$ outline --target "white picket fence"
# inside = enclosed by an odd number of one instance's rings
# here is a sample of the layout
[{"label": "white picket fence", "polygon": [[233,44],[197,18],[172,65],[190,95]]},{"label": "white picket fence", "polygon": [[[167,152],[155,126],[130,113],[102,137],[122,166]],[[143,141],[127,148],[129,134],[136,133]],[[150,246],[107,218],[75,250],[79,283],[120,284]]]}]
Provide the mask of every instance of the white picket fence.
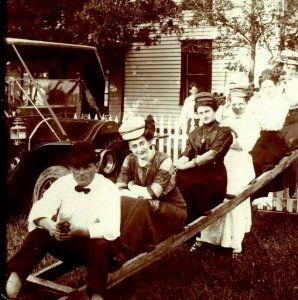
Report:
[{"label": "white picket fence", "polygon": [[156,131],[156,145],[159,150],[166,153],[172,157],[173,161],[177,160],[186,147],[186,143],[188,135],[187,136],[186,128],[179,128],[178,118],[174,118],[174,122],[170,116],[167,120],[161,116],[159,119],[155,117],[156,126],[157,130]]},{"label": "white picket fence", "polygon": [[[186,147],[187,136],[186,128],[179,128],[178,116],[177,118],[159,116],[158,117],[154,117],[156,126],[156,137],[154,142],[157,147],[159,151],[164,152],[171,156],[173,161],[177,160]],[[283,212],[292,213],[298,213],[298,186],[296,186],[296,191],[293,197],[290,197],[289,194],[288,189],[279,192],[269,193],[268,197],[260,198],[255,200],[253,204],[257,209],[267,211]],[[119,120],[117,116],[113,117],[109,115],[104,118],[119,123]],[[190,130],[194,129],[194,122],[191,122]],[[298,164],[297,160],[295,164]]]},{"label": "white picket fence", "polygon": [[[174,122],[174,126],[172,126],[173,122],[172,122],[171,118],[166,119],[162,117],[161,118],[156,120],[157,128],[157,137],[162,137],[156,139],[156,143],[157,147],[160,151],[165,152],[171,156],[173,160],[176,160],[181,154],[185,148],[187,139],[188,136],[186,132],[186,128],[180,129],[178,123],[177,117]],[[267,211],[285,212],[292,213],[298,213],[298,185],[296,191],[293,197],[290,197],[288,189],[279,192],[269,193],[268,197],[260,198],[253,202],[253,204],[257,209]],[[194,125],[194,121],[191,125],[191,129]]]}]

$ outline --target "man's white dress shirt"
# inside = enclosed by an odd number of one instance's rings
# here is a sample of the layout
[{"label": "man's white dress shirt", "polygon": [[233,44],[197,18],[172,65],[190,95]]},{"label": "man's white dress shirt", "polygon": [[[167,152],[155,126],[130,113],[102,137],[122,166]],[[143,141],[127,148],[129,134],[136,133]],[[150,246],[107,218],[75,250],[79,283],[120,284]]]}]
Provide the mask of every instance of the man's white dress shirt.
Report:
[{"label": "man's white dress shirt", "polygon": [[52,219],[53,216],[57,215],[57,222],[62,219],[67,220],[72,224],[80,226],[87,226],[89,232],[90,238],[104,238],[107,240],[114,240],[120,236],[120,228],[121,210],[120,194],[118,189],[112,181],[99,174],[95,174],[93,181],[85,188],[90,188],[90,192],[87,194],[75,191],[76,182],[72,174],[68,174],[59,178],[51,185],[49,189],[45,191],[43,196],[39,201],[35,202],[30,212],[28,219],[28,230],[31,231],[37,227],[33,220],[44,217]]}]

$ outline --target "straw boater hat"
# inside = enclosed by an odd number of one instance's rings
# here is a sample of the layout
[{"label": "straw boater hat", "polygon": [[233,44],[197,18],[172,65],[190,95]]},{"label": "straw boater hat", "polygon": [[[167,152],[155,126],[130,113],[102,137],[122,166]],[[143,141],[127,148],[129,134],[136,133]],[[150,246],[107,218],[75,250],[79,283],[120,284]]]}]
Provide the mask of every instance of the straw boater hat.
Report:
[{"label": "straw boater hat", "polygon": [[146,125],[145,122],[144,118],[143,118],[139,116],[135,116],[131,117],[127,120],[123,122],[119,129],[119,133],[121,134],[123,140],[133,140],[138,138],[144,134]]}]

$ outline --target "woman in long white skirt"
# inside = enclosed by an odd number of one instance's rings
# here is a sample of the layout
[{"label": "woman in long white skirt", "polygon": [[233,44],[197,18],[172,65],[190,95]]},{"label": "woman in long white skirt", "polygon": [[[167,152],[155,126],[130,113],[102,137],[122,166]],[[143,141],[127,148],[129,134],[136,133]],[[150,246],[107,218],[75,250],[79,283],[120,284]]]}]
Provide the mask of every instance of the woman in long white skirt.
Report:
[{"label": "woman in long white skirt", "polygon": [[[251,156],[249,153],[259,136],[259,128],[248,113],[245,113],[247,89],[242,86],[235,86],[231,92],[231,107],[234,115],[226,119],[222,122],[222,126],[227,126],[231,128],[233,132],[233,142],[224,160],[227,171],[228,184],[226,193],[234,195],[239,194],[248,183],[255,178],[255,174]],[[201,237],[197,238],[196,242],[190,250],[194,251],[205,242],[233,249],[233,256],[237,256],[242,250],[242,242],[246,233],[250,231],[251,225],[251,210],[250,197],[229,212],[223,217],[208,227],[201,231]]]}]

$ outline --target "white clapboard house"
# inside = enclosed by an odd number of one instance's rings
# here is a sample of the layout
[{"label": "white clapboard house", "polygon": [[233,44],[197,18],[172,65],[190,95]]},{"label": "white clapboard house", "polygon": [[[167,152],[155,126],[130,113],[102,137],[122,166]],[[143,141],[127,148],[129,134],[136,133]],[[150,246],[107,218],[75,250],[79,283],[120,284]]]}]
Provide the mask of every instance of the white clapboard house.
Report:
[{"label": "white clapboard house", "polygon": [[[117,115],[120,119],[125,118],[132,114],[144,116],[150,113],[157,117],[164,116],[171,116],[173,120],[179,116],[184,100],[188,95],[188,87],[190,82],[197,82],[200,91],[208,91],[222,93],[227,93],[229,81],[239,80],[247,80],[247,74],[228,71],[225,67],[228,61],[224,59],[214,58],[216,54],[212,48],[212,42],[218,33],[215,27],[205,25],[197,27],[189,27],[187,22],[192,16],[190,11],[185,12],[185,25],[183,34],[178,36],[174,33],[163,33],[159,43],[150,46],[136,45],[126,52],[123,66],[119,63],[116,64],[116,72],[118,76],[110,76],[110,83],[109,112],[113,115]],[[258,51],[258,55],[256,59],[256,73],[260,72],[265,67],[271,57],[265,51]],[[200,53],[191,51],[182,51],[190,41],[198,43],[205,49],[204,53]],[[240,50],[238,54],[241,56],[242,61],[249,58],[246,52]],[[118,79],[121,73],[122,79]]]}]

